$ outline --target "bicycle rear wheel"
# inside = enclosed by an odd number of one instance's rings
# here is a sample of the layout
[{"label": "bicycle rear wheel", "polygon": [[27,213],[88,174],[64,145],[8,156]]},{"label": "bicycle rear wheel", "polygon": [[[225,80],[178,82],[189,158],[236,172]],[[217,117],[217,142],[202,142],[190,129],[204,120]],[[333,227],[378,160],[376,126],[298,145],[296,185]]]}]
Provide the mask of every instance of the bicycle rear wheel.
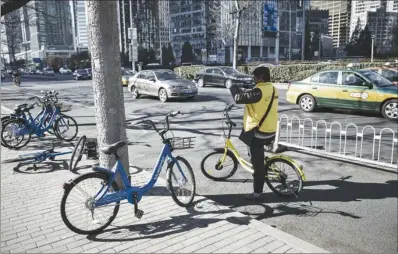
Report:
[{"label": "bicycle rear wheel", "polygon": [[217,181],[225,180],[229,178],[234,175],[237,169],[238,163],[235,157],[232,152],[228,150],[225,159],[224,156],[224,148],[220,149],[215,150],[217,151],[212,152],[204,157],[201,163],[201,169],[203,174],[208,178]]},{"label": "bicycle rear wheel", "polygon": [[297,196],[302,189],[303,185],[303,181],[298,169],[297,166],[290,162],[290,161],[283,158],[278,157],[268,159],[266,164],[267,172],[266,178],[265,180],[269,188],[277,195],[286,197]]},{"label": "bicycle rear wheel", "polygon": [[78,163],[82,158],[82,153],[83,155],[86,140],[86,136],[84,134],[78,141],[76,144],[72,154],[69,166],[70,171],[74,172]]},{"label": "bicycle rear wheel", "polygon": [[71,141],[77,136],[78,132],[78,126],[76,122],[72,117],[65,115],[60,115],[58,119],[56,119],[54,125],[54,129],[56,137],[62,140],[67,141]]},{"label": "bicycle rear wheel", "polygon": [[[96,195],[101,196],[106,190],[106,186],[108,183],[108,178],[106,175],[96,172],[92,172],[78,177],[64,187],[64,193],[61,202],[60,209],[62,220],[69,229],[78,234],[95,234],[100,232],[110,225],[115,218],[119,210],[120,202],[111,203],[100,207],[93,207],[94,202],[99,198]],[[116,192],[119,190],[117,185],[114,181],[111,188],[107,192]]]},{"label": "bicycle rear wheel", "polygon": [[167,186],[171,193],[172,198],[179,206],[183,207],[187,207],[191,205],[193,201],[195,194],[196,187],[195,178],[191,167],[187,160],[182,157],[178,156],[168,166],[167,179]]},{"label": "bicycle rear wheel", "polygon": [[14,149],[19,149],[25,146],[30,142],[31,136],[30,129],[29,125],[27,121],[23,119],[11,119],[4,124],[4,126],[1,131],[1,138],[2,144],[6,147]]}]

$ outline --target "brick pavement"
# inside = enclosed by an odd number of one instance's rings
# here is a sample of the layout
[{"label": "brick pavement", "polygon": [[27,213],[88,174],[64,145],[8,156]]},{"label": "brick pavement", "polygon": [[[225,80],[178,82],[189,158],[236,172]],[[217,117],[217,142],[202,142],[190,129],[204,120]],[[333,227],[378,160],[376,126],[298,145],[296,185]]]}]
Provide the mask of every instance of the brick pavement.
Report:
[{"label": "brick pavement", "polygon": [[[109,227],[99,234],[89,236],[79,235],[72,232],[63,224],[59,209],[60,201],[63,193],[62,184],[76,175],[66,170],[67,163],[60,161],[47,164],[37,171],[27,170],[27,166],[20,168],[20,172],[14,173],[13,168],[16,164],[1,164],[1,253],[156,253],[264,253],[268,252],[277,253],[304,253],[311,252],[320,253],[326,251],[288,234],[212,201],[201,196],[196,196],[194,206],[187,209],[177,206],[172,200],[163,179],[159,178],[158,182],[148,195],[143,198],[138,207],[146,212],[141,220],[135,218],[133,214],[133,207],[124,201],[117,217]],[[132,176],[132,181],[136,184],[143,184],[151,176],[147,171],[135,172]],[[21,151],[11,151],[2,147],[1,152],[1,160],[25,153]],[[80,173],[88,172],[90,169],[82,169]]]}]

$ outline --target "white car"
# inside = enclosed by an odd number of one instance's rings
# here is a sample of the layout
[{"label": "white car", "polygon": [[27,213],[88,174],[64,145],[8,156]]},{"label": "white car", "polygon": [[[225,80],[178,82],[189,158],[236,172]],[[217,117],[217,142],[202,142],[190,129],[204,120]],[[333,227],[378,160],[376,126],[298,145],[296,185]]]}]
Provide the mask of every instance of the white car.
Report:
[{"label": "white car", "polygon": [[63,68],[63,67],[59,69],[60,74],[64,74],[64,75],[68,74],[72,74],[72,70],[67,68]]},{"label": "white car", "polygon": [[43,74],[47,76],[54,76],[55,74],[53,69],[51,68],[47,68],[43,69]]}]

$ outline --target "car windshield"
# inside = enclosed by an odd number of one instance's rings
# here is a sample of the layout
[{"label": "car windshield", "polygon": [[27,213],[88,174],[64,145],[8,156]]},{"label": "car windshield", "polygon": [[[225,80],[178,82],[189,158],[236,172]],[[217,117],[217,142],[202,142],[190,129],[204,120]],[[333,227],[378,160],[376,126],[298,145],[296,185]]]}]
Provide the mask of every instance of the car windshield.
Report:
[{"label": "car windshield", "polygon": [[87,71],[85,70],[77,70],[77,73],[80,74],[87,74]]},{"label": "car windshield", "polygon": [[380,87],[388,86],[392,86],[393,84],[393,83],[384,77],[372,71],[367,70],[363,70],[358,72],[367,78],[367,79],[377,86]]},{"label": "car windshield", "polygon": [[233,74],[240,74],[238,73],[240,72],[235,69],[231,67],[225,67],[227,68],[222,68],[222,69],[225,73],[230,75]]},{"label": "car windshield", "polygon": [[169,80],[182,79],[182,78],[173,72],[171,71],[165,71],[163,72],[156,72],[157,79],[160,80]]}]

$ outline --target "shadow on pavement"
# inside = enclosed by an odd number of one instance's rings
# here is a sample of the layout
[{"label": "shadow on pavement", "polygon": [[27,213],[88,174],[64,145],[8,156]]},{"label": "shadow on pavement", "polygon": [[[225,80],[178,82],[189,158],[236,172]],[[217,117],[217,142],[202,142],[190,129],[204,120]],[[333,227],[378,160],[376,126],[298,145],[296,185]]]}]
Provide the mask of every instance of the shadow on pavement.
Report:
[{"label": "shadow on pavement", "polygon": [[[47,161],[39,163],[36,164],[36,169],[33,165],[33,163],[28,164],[30,165],[20,163],[15,167],[13,168],[14,172],[14,173],[31,174],[38,174],[49,173],[53,172],[57,170],[69,170],[69,166],[66,160],[59,160],[61,161],[55,160],[57,161]],[[26,166],[26,168],[23,166]]]},{"label": "shadow on pavement", "polygon": [[[312,201],[339,202],[359,202],[362,200],[373,199],[398,198],[398,181],[394,180],[383,183],[366,183],[346,181],[349,177],[336,180],[310,181],[305,181],[303,189],[298,198],[283,198],[276,195],[272,192],[264,193],[264,202],[256,201],[249,201],[245,200],[242,194],[210,195],[206,195],[206,197],[218,203],[252,216],[256,216],[255,219],[263,219],[273,217],[286,215],[309,216],[315,216],[320,213],[332,213],[353,218],[360,218],[359,216],[342,211],[328,209],[316,207],[312,205]],[[240,210],[251,205],[256,205],[261,206],[265,209],[265,213],[259,213],[252,214]],[[276,207],[272,208],[265,203],[274,203],[278,204]],[[308,201],[310,205],[301,204]],[[334,188],[325,189],[325,186]],[[313,188],[318,186],[321,188]]]},{"label": "shadow on pavement", "polygon": [[204,211],[196,210],[195,207],[200,207],[200,203],[204,200],[195,201],[192,206],[185,210],[189,213],[187,214],[167,217],[167,219],[152,221],[154,222],[142,223],[134,223],[134,225],[122,226],[117,226],[113,228],[104,230],[100,233],[86,236],[88,240],[102,242],[117,242],[134,241],[144,239],[154,239],[169,236],[175,234],[187,232],[196,228],[205,228],[212,224],[216,223],[223,220],[239,225],[247,225],[251,218],[239,218],[232,216],[225,218],[197,218],[194,216],[202,216],[206,214],[223,214],[233,211],[229,209],[222,209],[214,211]]}]

